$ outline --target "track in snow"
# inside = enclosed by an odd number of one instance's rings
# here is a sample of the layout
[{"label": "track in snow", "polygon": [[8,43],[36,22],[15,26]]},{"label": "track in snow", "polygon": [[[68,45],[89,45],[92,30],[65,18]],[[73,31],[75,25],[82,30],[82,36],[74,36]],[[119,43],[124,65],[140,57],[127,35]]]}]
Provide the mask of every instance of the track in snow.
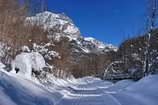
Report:
[{"label": "track in snow", "polygon": [[70,94],[65,95],[62,99],[61,98],[59,102],[54,105],[80,105],[81,98],[83,98],[84,93],[83,95],[84,89],[81,85],[74,85],[79,89],[72,89],[74,90],[69,93]]},{"label": "track in snow", "polygon": [[157,102],[158,95],[149,93],[140,93],[139,91],[135,93],[135,92],[127,90],[129,89],[127,88],[132,86],[129,86],[134,84],[136,83],[126,80],[118,82],[115,84],[113,84],[109,82],[105,82],[100,80],[96,82],[95,80],[91,82],[91,81],[89,78],[88,80],[84,80],[84,82],[83,83],[79,81],[76,83],[74,83],[74,86],[70,87],[73,91],[70,92],[66,94],[65,95],[59,103],[55,105],[158,105]]},{"label": "track in snow", "polygon": [[63,98],[57,105],[121,105],[114,97],[104,92],[103,89],[101,89],[94,85],[92,86],[90,85],[94,83],[88,83],[88,82],[85,84],[74,85],[78,88],[76,89],[74,89],[74,91],[68,95],[64,97]]}]

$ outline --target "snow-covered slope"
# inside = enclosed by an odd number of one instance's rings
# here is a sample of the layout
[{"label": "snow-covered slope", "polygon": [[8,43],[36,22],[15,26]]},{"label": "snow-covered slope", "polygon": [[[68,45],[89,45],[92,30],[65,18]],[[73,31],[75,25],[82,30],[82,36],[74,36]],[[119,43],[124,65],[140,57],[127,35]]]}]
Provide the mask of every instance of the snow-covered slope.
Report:
[{"label": "snow-covered slope", "polygon": [[157,92],[158,85],[157,80],[158,82],[158,75],[155,75],[144,78],[141,80],[137,82],[133,82],[128,80],[121,81],[115,84],[112,83],[107,81],[103,81],[97,78],[89,77],[82,78],[78,79],[70,79],[64,80],[62,79],[52,78],[50,83],[46,85],[43,85],[37,82],[32,80],[28,80],[22,76],[10,73],[4,72],[1,68],[0,75],[0,105],[77,105],[130,105],[157,105],[158,103],[158,90]]},{"label": "snow-covered slope", "polygon": [[21,77],[18,76],[14,77],[13,75],[5,73],[5,72],[0,71],[0,94],[1,92],[0,99],[0,105],[53,105],[56,100],[63,95],[59,94],[61,93],[50,92],[46,89],[40,85],[33,82],[25,79]]}]

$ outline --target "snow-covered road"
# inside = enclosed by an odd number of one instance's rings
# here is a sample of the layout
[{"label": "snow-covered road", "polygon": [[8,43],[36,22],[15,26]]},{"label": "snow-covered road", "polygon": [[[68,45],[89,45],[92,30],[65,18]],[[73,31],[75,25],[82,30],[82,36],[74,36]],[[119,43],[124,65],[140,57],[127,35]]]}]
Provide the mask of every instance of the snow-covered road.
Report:
[{"label": "snow-covered road", "polygon": [[[150,91],[142,93],[140,92],[138,92],[132,89],[130,91],[130,87],[129,89],[127,88],[133,85],[137,90],[136,86],[134,86],[135,82],[128,80],[121,81],[115,84],[111,83],[112,82],[107,82],[99,80],[96,81],[94,78],[84,78],[84,80],[78,81],[72,89],[72,90],[69,94],[65,94],[65,96],[55,105],[128,105],[157,105],[158,103],[157,99],[158,97],[158,96],[150,93]],[[83,82],[85,83],[82,83]],[[141,86],[140,87],[141,89]],[[148,94],[149,93],[151,94]]]},{"label": "snow-covered road", "polygon": [[129,80],[125,80],[115,83],[110,82],[91,77],[85,77],[85,78],[69,80],[55,79],[52,80],[53,85],[49,87],[46,87],[34,82],[35,81],[28,80],[21,77],[3,72],[0,72],[0,105],[158,105],[158,82],[157,84],[158,79],[158,75],[155,75],[144,78],[138,82],[134,82]]},{"label": "snow-covered road", "polygon": [[57,104],[62,105],[117,105],[117,104],[111,95],[108,94],[110,93],[106,94],[105,94],[103,90],[98,88],[94,89],[89,88],[91,89],[89,89],[85,87],[87,86],[83,85],[81,85],[80,84],[79,89],[75,90],[75,92],[71,94],[68,94]]},{"label": "snow-covered road", "polygon": [[[67,94],[57,103],[55,104],[58,105],[122,105],[117,98],[114,97],[116,96],[112,96],[119,91],[119,87],[117,90],[111,82],[106,82],[99,80],[93,80],[93,78],[84,78],[84,80],[77,83],[77,85],[76,83],[72,89],[71,93]],[[82,83],[83,82],[85,83]]]}]

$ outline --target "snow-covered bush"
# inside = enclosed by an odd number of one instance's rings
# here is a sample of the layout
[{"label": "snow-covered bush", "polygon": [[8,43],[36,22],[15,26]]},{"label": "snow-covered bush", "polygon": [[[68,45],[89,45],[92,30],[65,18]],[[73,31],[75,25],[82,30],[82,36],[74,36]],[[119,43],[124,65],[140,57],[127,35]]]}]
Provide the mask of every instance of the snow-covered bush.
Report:
[{"label": "snow-covered bush", "polygon": [[32,67],[33,69],[38,71],[39,70],[40,70],[46,66],[45,63],[45,61],[43,57],[40,53],[36,52],[31,52],[33,53],[30,53],[32,63],[31,61],[32,65]]},{"label": "snow-covered bush", "polygon": [[27,78],[31,78],[31,76],[34,70],[35,71],[40,71],[45,67],[46,67],[44,58],[43,57],[40,53],[36,52],[31,52],[33,53],[22,53],[16,56],[15,59],[12,64],[12,70],[13,68],[12,72],[25,76]]},{"label": "snow-covered bush", "polygon": [[30,50],[28,46],[24,46],[21,48],[22,52],[30,52]]},{"label": "snow-covered bush", "polygon": [[33,51],[38,52],[43,55],[46,60],[52,60],[54,58],[60,58],[60,57],[59,53],[53,50],[53,48],[55,45],[51,43],[47,43],[42,45],[39,45],[35,43],[33,45]]}]

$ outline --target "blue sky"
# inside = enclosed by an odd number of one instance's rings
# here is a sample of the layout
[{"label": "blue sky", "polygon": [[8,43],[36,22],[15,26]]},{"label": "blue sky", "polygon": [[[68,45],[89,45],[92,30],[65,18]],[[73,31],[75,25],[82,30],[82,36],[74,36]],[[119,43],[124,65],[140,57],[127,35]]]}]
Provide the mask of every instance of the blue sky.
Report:
[{"label": "blue sky", "polygon": [[48,4],[49,10],[50,10],[56,13],[64,13],[69,16],[80,29],[83,36],[89,37],[88,36],[96,38],[98,40],[102,41],[106,43],[111,43],[118,46],[121,42],[129,37],[131,37],[139,34],[144,31],[144,25],[146,22],[146,18],[147,0],[48,0]]}]

